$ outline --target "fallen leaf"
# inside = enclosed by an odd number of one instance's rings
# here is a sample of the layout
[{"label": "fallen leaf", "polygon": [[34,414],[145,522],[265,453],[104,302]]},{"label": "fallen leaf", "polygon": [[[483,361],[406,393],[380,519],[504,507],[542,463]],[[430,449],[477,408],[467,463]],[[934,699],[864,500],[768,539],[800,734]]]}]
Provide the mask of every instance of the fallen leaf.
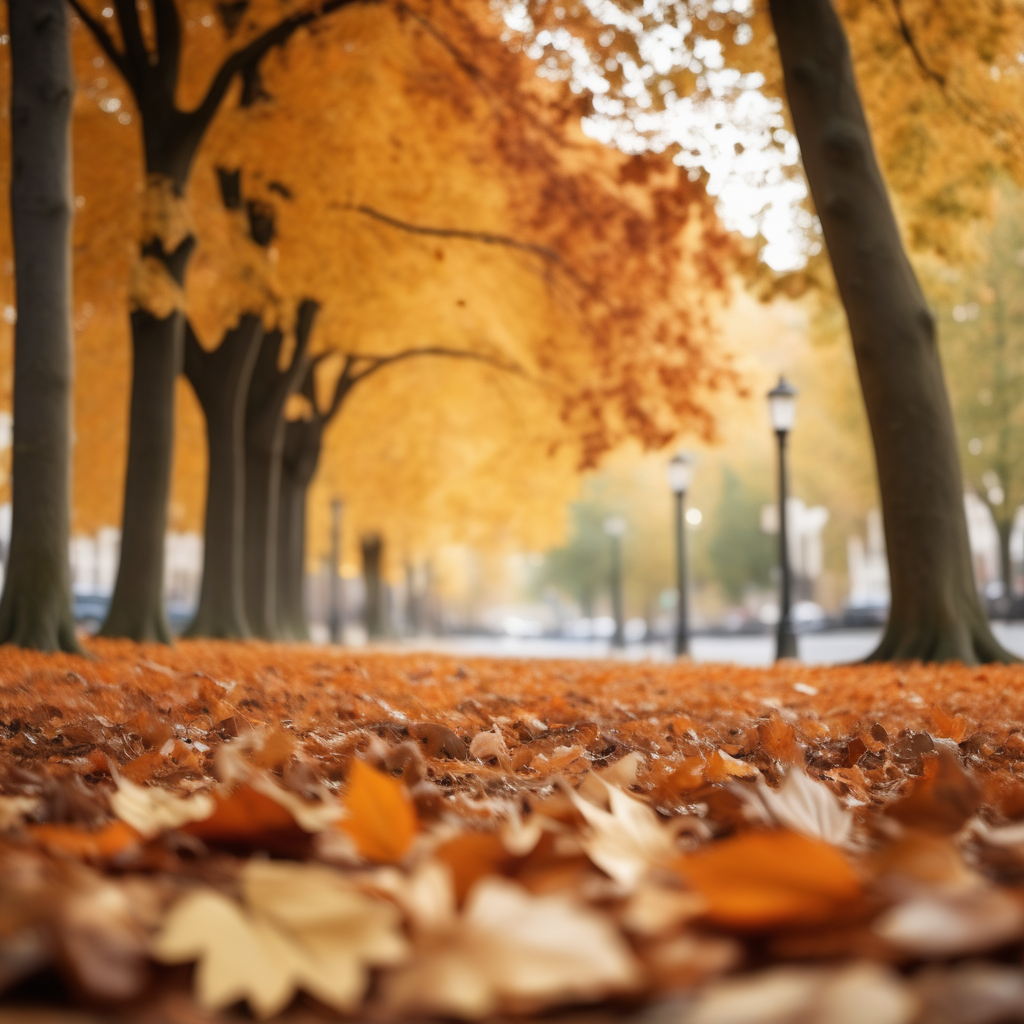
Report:
[{"label": "fallen leaf", "polygon": [[95,830],[88,830],[75,825],[51,824],[27,825],[30,833],[38,842],[52,852],[69,855],[83,859],[102,861],[111,860],[140,845],[142,837],[134,828],[122,821],[113,821]]},{"label": "fallen leaf", "polygon": [[352,839],[359,853],[366,859],[380,863],[394,863],[402,859],[411,847],[417,833],[417,821],[414,807],[408,793],[399,781],[374,769],[358,758],[351,762],[344,802],[347,815],[340,825]]},{"label": "fallen leaf", "polygon": [[871,963],[855,963],[835,970],[801,967],[778,967],[745,977],[724,979],[711,984],[699,998],[695,1007],[685,1018],[685,1024],[835,1024],[906,1024],[915,1019],[919,1004],[914,994],[894,971]]},{"label": "fallen leaf", "polygon": [[891,944],[921,957],[941,957],[966,955],[997,947],[1019,938],[1024,931],[1024,909],[1019,902],[1003,890],[983,885],[952,892],[937,891],[901,903],[885,911],[874,924],[874,931]]},{"label": "fallen leaf", "polygon": [[947,964],[927,968],[914,977],[914,986],[926,1008],[921,1019],[938,1024],[1002,1024],[1021,1019],[1024,1002],[1024,974],[1019,967],[985,962],[969,962],[962,964]]},{"label": "fallen leaf", "polygon": [[37,797],[25,796],[10,796],[0,795],[0,832],[7,831],[20,825],[24,822],[25,818],[35,812],[40,806],[40,801]]},{"label": "fallen leaf", "polygon": [[146,838],[150,838],[164,831],[177,828],[188,823],[210,817],[216,809],[216,803],[210,794],[202,793],[184,797],[162,788],[153,786],[140,786],[123,777],[115,776],[117,789],[110,797],[111,808],[117,816]]},{"label": "fallen leaf", "polygon": [[787,924],[806,923],[827,919],[860,894],[862,885],[845,857],[832,845],[794,832],[784,831],[752,831],[706,845],[695,852],[676,859],[675,866],[683,877],[706,901],[708,919],[723,925],[745,929],[758,929]]},{"label": "fallen leaf", "polygon": [[190,893],[172,908],[153,946],[155,956],[164,963],[198,962],[195,987],[198,1000],[205,1009],[218,1010],[244,999],[262,1019],[273,1015],[285,1007],[300,987],[336,1010],[351,1010],[359,1003],[368,982],[368,966],[396,963],[406,955],[407,945],[400,932],[398,910],[386,901],[366,895],[339,873],[318,866],[251,860],[241,870],[243,905],[209,888]]},{"label": "fallen leaf", "polygon": [[478,733],[473,737],[469,749],[469,756],[474,759],[482,761],[497,760],[507,771],[512,767],[508,748],[503,737],[496,724],[492,730]]},{"label": "fallen leaf", "polygon": [[[583,849],[592,862],[627,889],[633,889],[651,866],[669,860],[677,851],[675,839],[676,833],[662,822],[651,808],[616,787],[604,783],[611,808],[606,811],[570,790],[570,796],[590,828],[583,839]],[[685,817],[676,818],[677,826],[686,821]]]},{"label": "fallen leaf", "polygon": [[704,913],[706,905],[702,896],[695,892],[651,883],[640,885],[629,897],[619,916],[624,929],[631,934],[647,937],[660,936],[677,929],[683,924]]},{"label": "fallen leaf", "polygon": [[[607,918],[562,896],[535,897],[508,880],[489,877],[479,882],[469,895],[464,912],[457,919],[437,908],[429,915],[420,914],[413,956],[409,963],[385,975],[381,983],[384,1000],[391,1010],[428,1012],[464,1018],[482,1018],[505,1006],[545,1007],[568,1001],[593,1001],[613,992],[632,989],[640,979],[639,968],[629,949]],[[433,871],[427,875],[436,889],[433,900],[438,907],[453,905],[452,891],[443,892],[445,875]]]},{"label": "fallen leaf", "polygon": [[743,789],[743,796],[765,812],[768,819],[796,832],[836,845],[844,845],[850,838],[853,822],[853,816],[840,805],[837,799],[827,786],[810,778],[802,771],[794,769],[789,772],[778,789],[772,790],[760,776],[753,791]]},{"label": "fallen leaf", "polygon": [[719,749],[714,751],[708,760],[704,772],[706,782],[721,783],[734,779],[751,778],[761,775],[756,767],[743,761],[738,760],[723,750]]},{"label": "fallen leaf", "polygon": [[280,855],[297,856],[307,851],[310,845],[310,834],[299,826],[292,813],[277,801],[247,785],[243,784],[226,793],[213,793],[215,807],[213,813],[207,818],[184,824],[180,830],[208,844],[240,852],[261,850]]},{"label": "fallen leaf", "polygon": [[887,808],[887,813],[895,819],[920,830],[942,834],[952,834],[958,831],[977,810],[981,795],[981,786],[962,767],[959,756],[940,744],[935,753],[923,762],[924,776],[912,781],[905,794]]}]

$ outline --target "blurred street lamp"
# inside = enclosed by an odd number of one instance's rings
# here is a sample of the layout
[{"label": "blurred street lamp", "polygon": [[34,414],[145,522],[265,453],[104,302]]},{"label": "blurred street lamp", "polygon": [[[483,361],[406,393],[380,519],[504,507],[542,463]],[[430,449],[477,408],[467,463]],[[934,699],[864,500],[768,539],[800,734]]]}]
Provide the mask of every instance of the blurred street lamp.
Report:
[{"label": "blurred street lamp", "polygon": [[668,463],[668,478],[670,487],[675,497],[676,565],[678,598],[675,640],[675,655],[679,657],[689,654],[688,590],[687,583],[684,510],[685,498],[691,482],[693,470],[693,459],[687,452],[679,451]]},{"label": "blurred street lamp", "polygon": [[331,643],[339,644],[343,642],[344,619],[343,596],[339,574],[341,551],[341,531],[343,504],[341,499],[335,498],[331,504],[331,554],[329,580],[330,593],[329,616],[329,630]]},{"label": "blurred street lamp", "polygon": [[611,570],[610,583],[615,627],[612,642],[614,647],[625,647],[625,642],[621,547],[621,540],[626,530],[626,520],[620,516],[610,516],[604,520],[603,528],[611,543]]},{"label": "blurred street lamp", "polygon": [[780,375],[778,384],[767,394],[771,422],[778,438],[779,494],[779,557],[781,577],[779,617],[777,631],[776,660],[798,657],[797,642],[791,617],[791,574],[789,556],[786,508],[787,492],[786,445],[788,432],[794,427],[797,390]]}]

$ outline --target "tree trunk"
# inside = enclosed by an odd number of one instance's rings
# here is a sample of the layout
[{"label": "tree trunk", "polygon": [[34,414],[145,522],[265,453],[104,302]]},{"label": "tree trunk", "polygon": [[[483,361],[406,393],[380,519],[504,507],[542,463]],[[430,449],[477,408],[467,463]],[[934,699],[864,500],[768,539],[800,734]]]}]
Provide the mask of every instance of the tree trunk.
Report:
[{"label": "tree trunk", "polygon": [[298,641],[310,640],[306,618],[304,597],[306,486],[284,473],[282,479],[278,539],[278,599],[277,612],[278,626],[282,639]]},{"label": "tree trunk", "polygon": [[1013,524],[1013,515],[1008,518],[996,518],[995,521],[999,539],[1000,565],[1001,578],[1003,585],[1003,594],[999,603],[1003,610],[1008,611],[1014,596],[1014,584],[1012,559],[1010,549],[1010,541]]},{"label": "tree trunk", "polygon": [[0,607],[0,642],[46,650],[78,651],[71,608],[69,553],[72,356],[71,299],[71,198],[70,121],[74,89],[64,0],[9,0],[12,73],[11,112],[11,207],[18,318],[15,330],[11,548]]},{"label": "tree trunk", "polygon": [[226,333],[219,347],[210,353],[203,350],[190,328],[186,329],[185,371],[205,413],[208,444],[208,483],[206,508],[203,577],[198,609],[187,632],[189,636],[241,638],[251,635],[245,613],[243,574],[245,427],[245,410],[253,367],[264,332],[259,315],[246,314],[234,329]]},{"label": "tree trunk", "polygon": [[267,333],[257,355],[246,409],[245,432],[245,499],[244,570],[246,611],[252,635],[268,639],[278,638],[277,555],[285,427],[284,411],[288,399],[298,388],[308,367],[306,353],[318,306],[314,300],[304,300],[299,307],[296,326],[296,343],[291,362],[285,370],[278,369],[278,360],[284,336],[278,329]]},{"label": "tree trunk", "polygon": [[383,539],[379,534],[367,534],[361,540],[365,592],[364,599],[364,622],[369,640],[383,637],[385,633],[384,610],[384,599],[381,573],[382,569]]},{"label": "tree trunk", "polygon": [[967,664],[1014,660],[993,637],[975,586],[963,502],[963,489],[952,415],[936,345],[934,321],[903,248],[861,106],[845,34],[830,0],[769,0],[791,112],[811,192],[817,210],[848,321],[873,440],[886,536],[892,598],[889,621],[881,643],[869,660],[961,661]]},{"label": "tree trunk", "polygon": [[278,625],[282,638],[300,641],[310,640],[304,604],[306,497],[319,460],[325,419],[315,414],[311,420],[299,420],[286,423],[282,457],[281,486],[277,549],[278,566],[277,607]]}]

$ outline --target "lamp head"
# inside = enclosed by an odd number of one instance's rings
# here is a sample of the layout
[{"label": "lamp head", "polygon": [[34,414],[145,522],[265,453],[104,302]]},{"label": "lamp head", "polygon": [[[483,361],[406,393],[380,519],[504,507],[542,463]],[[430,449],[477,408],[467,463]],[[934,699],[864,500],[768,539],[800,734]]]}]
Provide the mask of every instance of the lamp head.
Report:
[{"label": "lamp head", "polygon": [[798,391],[781,375],[778,383],[767,395],[772,425],[777,433],[786,433],[793,428],[795,418],[795,402]]},{"label": "lamp head", "polygon": [[689,489],[692,478],[694,461],[691,455],[684,451],[678,451],[668,463],[667,474],[671,490],[677,495],[685,494]]}]

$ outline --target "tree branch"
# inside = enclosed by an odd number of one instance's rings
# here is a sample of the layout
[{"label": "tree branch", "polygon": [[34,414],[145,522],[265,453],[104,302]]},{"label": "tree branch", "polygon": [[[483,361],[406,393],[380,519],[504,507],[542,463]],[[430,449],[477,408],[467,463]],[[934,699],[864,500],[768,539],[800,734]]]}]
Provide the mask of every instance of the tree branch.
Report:
[{"label": "tree branch", "polygon": [[112,38],[100,22],[87,11],[79,0],[69,0],[70,5],[76,14],[82,21],[108,58],[112,62],[135,94],[137,95],[137,86],[124,54],[117,49]]},{"label": "tree branch", "polygon": [[149,56],[142,33],[135,0],[113,0],[122,36],[126,59],[131,67],[136,82],[140,88],[149,69]]},{"label": "tree branch", "polygon": [[181,24],[176,0],[151,0],[154,4],[154,17],[156,32],[157,56],[157,68],[164,92],[173,100],[177,86],[181,54]]},{"label": "tree branch", "polygon": [[371,218],[388,226],[411,233],[432,237],[453,238],[514,249],[535,255],[557,266],[578,285],[588,291],[592,290],[561,257],[554,249],[534,243],[522,242],[511,237],[489,232],[419,225],[400,220],[364,204],[348,205],[342,207]]},{"label": "tree branch", "polygon": [[[480,362],[519,376],[527,377],[526,373],[518,364],[507,362],[489,354],[439,346],[404,350],[394,354],[385,356],[354,353],[346,355],[346,367],[335,389],[334,399],[324,417],[327,422],[336,414],[348,392],[358,384],[385,367],[412,358],[423,356],[436,356]],[[348,373],[357,362],[367,362],[371,365],[360,371]],[[347,385],[342,389],[342,382]]]},{"label": "tree branch", "polygon": [[201,129],[205,129],[215,114],[234,76],[256,63],[271,49],[286,42],[294,32],[301,27],[349,4],[379,2],[379,0],[325,0],[317,8],[296,13],[284,19],[226,58],[215,75],[202,101],[188,116],[195,119]]}]

